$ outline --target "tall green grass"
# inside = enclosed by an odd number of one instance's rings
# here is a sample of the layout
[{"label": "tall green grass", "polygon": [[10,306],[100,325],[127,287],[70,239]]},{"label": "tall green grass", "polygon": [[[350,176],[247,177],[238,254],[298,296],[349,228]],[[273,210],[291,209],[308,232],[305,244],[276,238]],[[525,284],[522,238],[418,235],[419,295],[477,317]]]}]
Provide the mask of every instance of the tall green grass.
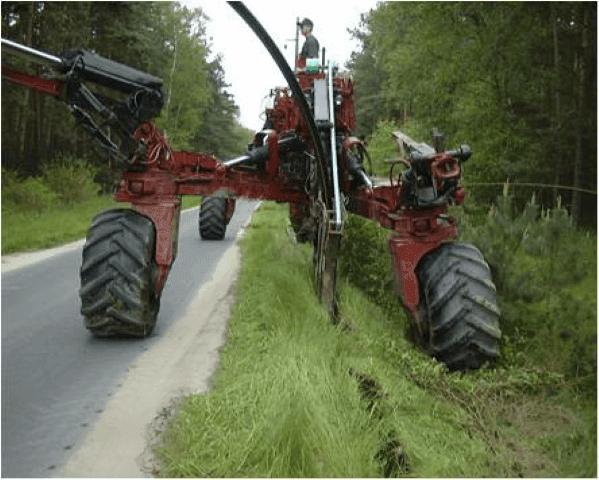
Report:
[{"label": "tall green grass", "polygon": [[[315,298],[311,284],[310,249],[290,243],[285,226],[285,212],[280,208],[267,203],[255,218],[243,243],[244,262],[238,288],[238,302],[234,310],[214,389],[210,394],[191,397],[168,433],[161,454],[165,464],[164,474],[168,476],[360,476],[382,476],[388,459],[376,459],[390,437],[409,444],[411,468],[425,475],[434,475],[436,463],[457,475],[475,475],[481,465],[484,446],[479,439],[470,439],[460,426],[465,419],[463,413],[429,396],[409,381],[397,382],[383,396],[389,405],[382,417],[375,414],[360,394],[357,381],[350,371],[379,373],[388,379],[397,375],[389,364],[388,352],[400,363],[404,350],[419,356],[400,336],[399,315],[389,319],[356,289],[345,284],[342,288],[343,314],[352,325],[352,334],[332,324]],[[439,434],[440,428],[449,430],[451,439]]]},{"label": "tall green grass", "polygon": [[[94,196],[74,203],[64,204],[56,200],[46,204],[41,208],[31,208],[3,202],[1,225],[1,253],[5,254],[51,247],[59,245],[85,237],[91,221],[94,216],[104,210],[112,208],[129,208],[129,204],[114,201],[111,196]],[[183,197],[182,208],[189,208],[199,204],[201,197]]]},{"label": "tall green grass", "polygon": [[[228,336],[211,392],[186,398],[157,451],[162,465],[161,476],[274,477],[487,476],[578,476],[595,475],[596,416],[589,402],[565,381],[562,375],[530,366],[501,365],[496,369],[464,374],[449,374],[444,367],[415,349],[404,337],[406,320],[398,302],[382,301],[382,308],[342,277],[340,284],[341,323],[333,325],[314,297],[311,280],[311,249],[291,242],[286,227],[286,209],[266,203],[256,215],[242,243],[243,263],[237,289],[237,300],[229,323]],[[513,352],[522,347],[509,345]]]},{"label": "tall green grass", "polygon": [[1,233],[2,243],[1,250],[2,254],[45,248],[59,245],[85,237],[88,228],[92,218],[103,209],[115,208],[121,205],[107,196],[97,196],[72,205],[51,204],[39,211],[7,207],[2,208],[2,229]]}]

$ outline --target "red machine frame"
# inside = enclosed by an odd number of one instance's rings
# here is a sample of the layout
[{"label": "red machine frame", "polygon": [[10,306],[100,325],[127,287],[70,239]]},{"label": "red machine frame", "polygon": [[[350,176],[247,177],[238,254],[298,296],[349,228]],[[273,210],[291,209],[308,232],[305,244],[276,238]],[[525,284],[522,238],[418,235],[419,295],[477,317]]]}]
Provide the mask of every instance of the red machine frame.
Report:
[{"label": "red machine frame", "polygon": [[[211,155],[182,151],[173,151],[164,137],[151,122],[142,123],[134,133],[135,140],[144,142],[146,153],[144,158],[131,158],[132,163],[146,165],[143,172],[124,171],[114,199],[118,201],[131,203],[135,210],[151,219],[156,229],[156,243],[155,260],[160,271],[155,287],[157,293],[162,290],[176,254],[181,195],[216,195],[228,198],[228,219],[233,214],[234,198],[243,197],[290,203],[292,212],[309,204],[309,196],[297,186],[289,183],[280,174],[279,138],[283,135],[292,133],[307,138],[307,129],[297,105],[287,88],[276,89],[274,108],[267,110],[267,116],[272,120],[273,130],[267,131],[268,157],[264,168],[253,171],[226,165]],[[447,205],[425,208],[408,207],[401,202],[403,185],[400,181],[396,185],[353,188],[347,165],[347,152],[356,146],[366,148],[362,141],[350,135],[355,123],[353,100],[353,85],[350,79],[334,77],[334,89],[342,98],[336,113],[336,129],[343,137],[340,159],[340,183],[343,194],[350,199],[349,212],[374,220],[395,233],[389,241],[396,279],[397,291],[405,308],[417,319],[420,294],[416,270],[422,257],[442,244],[457,237],[457,231],[454,219],[447,214]],[[60,81],[43,79],[2,66],[2,75],[10,81],[59,98],[65,85]],[[459,180],[461,173],[459,162],[445,152],[431,156],[429,160],[433,181],[439,185],[448,180]],[[312,87],[314,80],[325,78],[325,74],[300,72],[297,76],[302,90],[306,91]],[[452,194],[453,201],[460,204],[465,196],[461,187]]]}]

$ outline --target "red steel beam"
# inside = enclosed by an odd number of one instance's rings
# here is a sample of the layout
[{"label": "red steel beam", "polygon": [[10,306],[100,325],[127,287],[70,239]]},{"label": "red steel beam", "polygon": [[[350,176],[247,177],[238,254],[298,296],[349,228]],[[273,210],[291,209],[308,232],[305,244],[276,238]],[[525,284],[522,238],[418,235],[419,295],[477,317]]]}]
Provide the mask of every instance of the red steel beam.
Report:
[{"label": "red steel beam", "polygon": [[42,93],[57,97],[61,95],[64,86],[63,82],[55,80],[46,79],[15,70],[5,65],[1,65],[1,73],[2,77],[12,82],[32,89]]}]

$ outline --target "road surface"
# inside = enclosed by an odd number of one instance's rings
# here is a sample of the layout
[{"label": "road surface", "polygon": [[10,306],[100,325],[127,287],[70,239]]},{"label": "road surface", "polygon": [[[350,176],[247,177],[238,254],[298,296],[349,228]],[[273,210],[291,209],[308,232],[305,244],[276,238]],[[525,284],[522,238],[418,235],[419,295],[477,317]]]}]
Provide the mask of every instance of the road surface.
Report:
[{"label": "road surface", "polygon": [[78,295],[81,248],[75,248],[27,266],[2,273],[2,406],[2,477],[46,477],[60,475],[63,467],[95,425],[112,396],[118,394],[124,380],[136,361],[148,351],[150,358],[153,350],[168,335],[169,329],[176,330],[177,324],[201,286],[210,281],[221,258],[235,242],[237,234],[256,206],[255,202],[238,201],[235,214],[228,227],[225,240],[217,242],[200,241],[197,229],[197,209],[184,212],[181,219],[178,255],[162,295],[161,307],[155,332],[147,339],[97,339],[91,336],[83,326]]}]

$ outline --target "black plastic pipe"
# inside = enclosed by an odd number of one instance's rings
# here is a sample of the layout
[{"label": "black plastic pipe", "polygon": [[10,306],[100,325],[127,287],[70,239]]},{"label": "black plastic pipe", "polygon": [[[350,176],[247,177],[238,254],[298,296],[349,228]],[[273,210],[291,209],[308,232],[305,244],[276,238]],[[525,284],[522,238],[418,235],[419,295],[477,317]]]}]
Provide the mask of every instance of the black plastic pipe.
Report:
[{"label": "black plastic pipe", "polygon": [[288,84],[299,107],[303,118],[306,123],[314,149],[315,156],[317,161],[318,172],[321,180],[321,186],[327,210],[332,208],[332,200],[328,193],[330,181],[325,162],[325,152],[312,114],[301,89],[293,72],[282,54],[267,32],[246,6],[240,1],[228,1],[228,3],[248,25],[254,32],[261,41],[277,65]]}]

